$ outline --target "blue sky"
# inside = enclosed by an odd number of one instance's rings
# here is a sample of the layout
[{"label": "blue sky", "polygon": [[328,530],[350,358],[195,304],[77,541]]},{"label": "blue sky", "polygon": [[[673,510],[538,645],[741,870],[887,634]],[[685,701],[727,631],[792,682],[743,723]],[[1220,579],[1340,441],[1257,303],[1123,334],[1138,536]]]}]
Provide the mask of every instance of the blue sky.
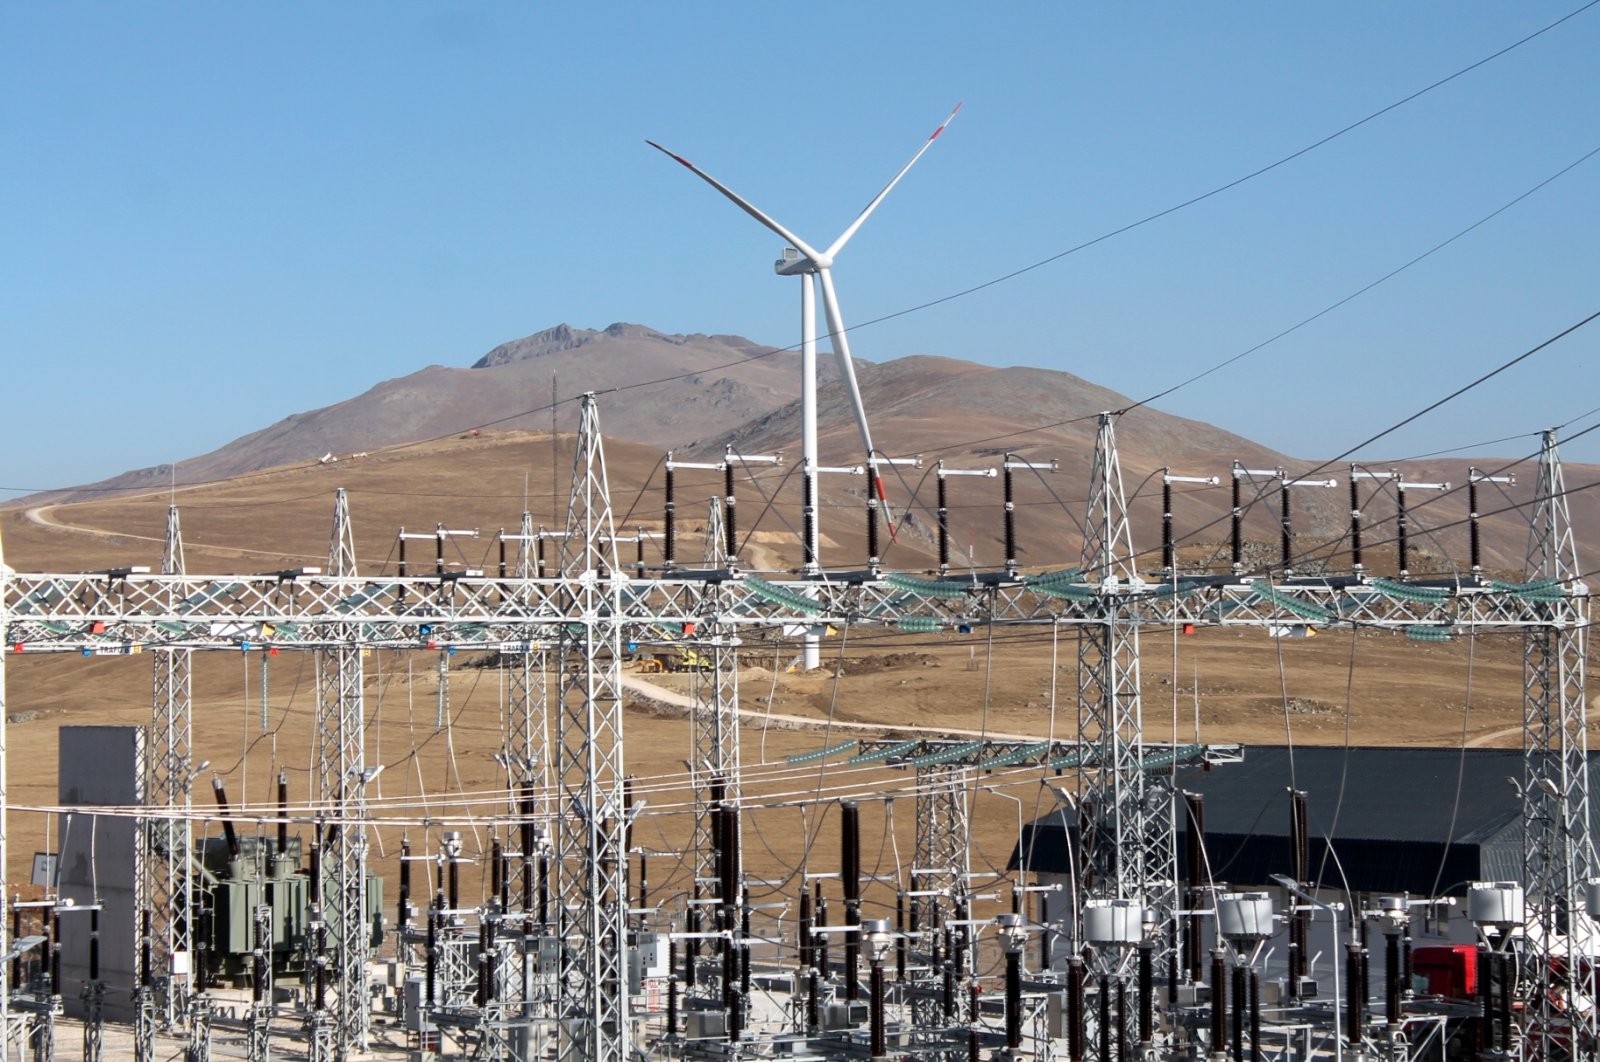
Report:
[{"label": "blue sky", "polygon": [[[835,271],[847,320],[859,323],[984,282],[1252,171],[1509,44],[1582,3],[1383,3],[1073,4],[544,5],[540,4],[6,5],[0,12],[0,228],[5,248],[0,334],[10,401],[0,424],[8,487],[50,488],[204,452],[246,432],[432,363],[467,365],[495,344],[562,322],[597,328],[622,319],[669,331],[727,332],[782,346],[798,339],[795,286],[770,272],[779,242],[645,143],[647,136],[692,159],[812,240],[828,242],[960,99],[963,113],[844,253]],[[1140,398],[1257,343],[1386,273],[1600,146],[1600,6],[1528,44],[1254,181],[999,286],[852,333],[856,354],[876,361],[918,352],[1063,369]],[[1600,308],[1600,158],[1594,158],[1437,255],[1313,325],[1160,403],[1307,458],[1331,455]],[[1599,322],[1368,452],[1401,456],[1534,431],[1598,406]],[[1567,457],[1600,462],[1600,431],[1573,444]],[[1497,454],[1532,452],[1531,439],[1485,447]]]}]

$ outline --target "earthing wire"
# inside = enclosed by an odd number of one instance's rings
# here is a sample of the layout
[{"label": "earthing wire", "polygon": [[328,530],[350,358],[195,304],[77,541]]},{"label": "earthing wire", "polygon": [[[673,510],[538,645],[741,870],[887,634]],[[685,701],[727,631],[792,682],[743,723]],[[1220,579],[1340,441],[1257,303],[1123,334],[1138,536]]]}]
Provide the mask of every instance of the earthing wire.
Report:
[{"label": "earthing wire", "polygon": [[[1058,701],[1059,641],[1060,624],[1052,622],[1051,627],[1050,660],[1048,694],[1048,719],[1046,739],[1049,743],[1049,747],[1054,748],[1057,706]],[[1031,867],[1039,830],[1029,832],[1029,840],[1023,870]],[[1032,814],[1035,822],[1040,818],[1040,808],[1042,804],[1043,791],[1046,787],[1041,779],[1040,790],[1035,793],[1035,801]]]},{"label": "earthing wire", "polygon": [[772,678],[763,718],[761,737],[758,753],[760,760],[766,762],[766,745],[773,705],[775,699],[779,668],[783,646],[781,642],[775,640],[772,671]]},{"label": "earthing wire", "polygon": [[[743,548],[751,545],[754,536],[762,521],[769,513],[773,513],[789,532],[798,538],[798,533],[781,511],[774,509],[776,498],[795,470],[792,465],[780,480],[770,497],[760,485],[756,483],[756,488],[764,500],[765,504],[743,536],[743,540],[737,552],[742,552]],[[748,466],[741,457],[740,464],[747,471],[747,482],[755,483],[754,478],[748,475]]]},{"label": "earthing wire", "polygon": [[420,758],[416,753],[419,747],[416,737],[416,730],[414,714],[414,690],[412,654],[406,653],[407,723],[413,752],[411,757],[415,770],[418,789],[417,798],[425,819],[432,816],[426,793],[427,788]]},{"label": "earthing wire", "polygon": [[1464,783],[1470,728],[1470,717],[1475,669],[1476,632],[1471,632],[1468,637],[1468,650],[1464,699],[1462,711],[1462,736],[1459,752],[1457,778],[1453,796],[1451,817],[1435,878],[1429,894],[1430,898],[1438,895],[1439,885],[1443,877],[1447,858],[1455,840],[1455,829],[1459,813]]},{"label": "earthing wire", "polygon": [[[1343,802],[1346,794],[1352,744],[1353,708],[1353,692],[1356,667],[1356,651],[1358,642],[1359,628],[1352,627],[1347,672],[1346,697],[1340,779],[1335,802],[1333,815],[1327,832],[1330,837],[1336,835]],[[1320,883],[1325,873],[1327,857],[1326,852],[1314,880]]]},{"label": "earthing wire", "polygon": [[[1597,312],[1511,360],[1451,394],[1379,433],[1306,472],[1300,474],[1299,479],[1312,475],[1342,460],[1346,459],[1357,450],[1413,421],[1443,404],[1487,380],[1594,320],[1600,313]],[[1187,541],[1229,519],[1229,515],[1225,514],[1210,521],[1200,527],[1185,534],[1179,541]],[[1240,508],[1243,513],[1248,514],[1265,495],[1264,489],[1246,505]],[[1426,505],[1440,500],[1437,496],[1426,500],[1417,506],[1419,510]],[[1139,557],[1154,551],[1148,549],[1138,553]]]},{"label": "earthing wire", "polygon": [[1291,716],[1282,643],[1284,638],[1281,633],[1274,640],[1282,704],[1291,788],[1297,790],[1297,786]]},{"label": "earthing wire", "polygon": [[[850,330],[858,331],[964,297],[1000,284],[1204,201],[1274,170],[1349,133],[1402,106],[1522,46],[1587,10],[1600,0],[1590,0],[1586,4],[1507,46],[1376,111],[1278,160],[1210,190],[1025,266],[968,288],[850,326]],[[578,400],[580,396],[574,396],[432,437],[380,448],[370,453],[385,454],[400,449],[444,441],[457,436],[464,430],[479,430],[553,409]],[[641,381],[597,392],[603,394],[661,385],[719,369],[736,367],[757,359],[798,350],[798,343],[734,361],[648,381]],[[1595,153],[1591,152],[1498,210],[1497,214],[1551,182]],[[317,463],[309,462],[284,469],[263,470],[255,475],[285,470],[298,470],[317,467]],[[138,489],[130,488],[82,488],[99,492]],[[1492,218],[1492,214],[1457,235],[1463,235]],[[223,480],[185,482],[184,488]],[[1138,404],[1145,404],[1173,391],[1175,387]],[[174,481],[168,489],[174,493],[178,486]],[[837,333],[829,332],[826,337],[831,339]],[[0,488],[19,491],[23,488]]]},{"label": "earthing wire", "polygon": [[[831,743],[839,689],[843,671],[844,656],[848,642],[851,626],[848,618],[841,632],[840,648],[836,658],[823,744],[827,748]],[[800,864],[802,868],[808,865],[811,848],[820,836],[823,815],[819,814],[814,831],[808,834],[802,853]],[[828,767],[828,761],[824,760],[818,765],[816,795],[819,803],[824,787],[824,781]]]},{"label": "earthing wire", "polygon": [[1534,194],[1600,152],[1600,147],[1596,147],[1491,212],[1415,257],[1373,281],[1262,342],[1211,367],[1173,386],[1135,403],[1119,412],[1126,412],[1154,402],[1210,375],[1285,337],[1356,299],[1450,245]]}]

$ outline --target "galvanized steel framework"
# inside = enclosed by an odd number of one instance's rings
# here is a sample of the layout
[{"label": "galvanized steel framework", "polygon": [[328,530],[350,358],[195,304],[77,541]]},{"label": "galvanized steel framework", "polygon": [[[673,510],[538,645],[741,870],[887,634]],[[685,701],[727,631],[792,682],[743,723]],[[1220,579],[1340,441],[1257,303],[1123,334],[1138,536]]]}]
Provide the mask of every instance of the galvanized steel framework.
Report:
[{"label": "galvanized steel framework", "polygon": [[624,575],[617,569],[612,512],[598,417],[593,394],[584,396],[560,568],[570,597],[560,635],[561,664],[557,746],[560,799],[557,822],[558,925],[563,945],[563,1008],[559,1017],[558,1058],[563,1062],[632,1062],[625,959],[628,858],[625,845],[623,726],[620,673]]},{"label": "galvanized steel framework", "polygon": [[[622,1059],[630,1050],[622,956],[627,892],[621,786],[620,639],[622,626],[705,621],[707,578],[626,579],[616,568],[597,418],[589,399],[577,461],[561,575],[516,582],[479,578],[362,580],[357,577],[342,494],[327,574],[209,577],[176,572],[16,573],[0,566],[0,633],[13,649],[97,653],[239,647],[242,640],[270,637],[279,646],[319,650],[318,800],[333,827],[325,896],[336,910],[337,1003],[346,1047],[365,1031],[364,766],[360,680],[362,646],[415,647],[421,627],[461,647],[491,648],[543,624],[560,632],[562,667],[558,747],[561,797],[558,865],[566,989],[561,1034],[562,1058]],[[1017,577],[988,589],[885,573],[842,582],[775,583],[734,572],[716,573],[718,621],[731,628],[824,622],[1053,623],[1084,630],[1083,740],[1099,749],[1081,760],[1095,828],[1119,838],[1120,858],[1099,863],[1095,887],[1105,895],[1140,896],[1157,906],[1170,884],[1170,860],[1150,824],[1162,801],[1146,800],[1136,686],[1138,622],[1261,627],[1360,625],[1437,632],[1521,631],[1527,638],[1529,885],[1535,914],[1557,927],[1588,864],[1588,818],[1582,756],[1583,641],[1589,590],[1578,580],[1553,438],[1546,441],[1528,584],[1465,582],[1426,591],[1374,577],[1284,581],[1230,576],[1180,579],[1159,588],[1136,580],[1109,418],[1101,421],[1085,576]],[[1537,1005],[1528,1020],[1537,1030],[1563,1019]]]},{"label": "galvanized steel framework", "polygon": [[[168,1026],[183,1018],[187,1003],[173,975],[175,956],[192,954],[192,885],[188,869],[192,843],[191,799],[194,767],[191,761],[192,722],[191,648],[160,649],[153,654],[152,747],[149,759],[149,789],[153,803],[164,813],[145,821],[145,870],[134,909],[150,912],[152,920],[152,964],[156,969],[146,972],[158,994],[151,1000],[142,984],[135,989],[141,1020],[148,1021],[143,1008],[154,1007]],[[173,504],[168,510],[162,574],[180,576],[186,573],[178,508]]]},{"label": "galvanized steel framework", "polygon": [[1580,890],[1595,871],[1590,829],[1585,701],[1585,658],[1587,619],[1582,600],[1566,593],[1580,572],[1554,431],[1545,431],[1542,440],[1525,573],[1546,623],[1529,626],[1524,633],[1524,779],[1525,883],[1532,926],[1520,943],[1525,953],[1524,969],[1552,971],[1553,986],[1531,977],[1521,993],[1527,1043],[1558,1053],[1568,1044],[1573,1055],[1598,1050],[1595,1008],[1588,1002],[1592,986],[1582,982],[1569,960],[1570,953],[1593,951],[1591,923],[1584,912]]}]

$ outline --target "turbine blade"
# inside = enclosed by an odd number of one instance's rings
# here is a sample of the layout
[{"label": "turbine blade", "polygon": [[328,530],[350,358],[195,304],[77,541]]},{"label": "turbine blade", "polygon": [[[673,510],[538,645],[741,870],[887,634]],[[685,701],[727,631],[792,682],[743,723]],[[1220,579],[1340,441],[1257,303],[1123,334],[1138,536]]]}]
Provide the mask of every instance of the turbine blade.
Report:
[{"label": "turbine blade", "polygon": [[814,260],[818,258],[818,252],[767,214],[683,157],[672,152],[653,141],[646,140],[647,144],[673,159],[705,181],[749,215],[788,242],[808,258]]},{"label": "turbine blade", "polygon": [[831,259],[844,247],[870,215],[942,133],[961,109],[962,103],[958,103],[941,124],[928,138],[912,157],[867,205],[850,225],[833,243],[825,253]]},{"label": "turbine blade", "polygon": [[847,336],[830,270],[825,268],[818,271],[830,336],[830,343],[836,359],[842,379],[845,385],[867,457],[871,458],[875,452],[851,357]]}]

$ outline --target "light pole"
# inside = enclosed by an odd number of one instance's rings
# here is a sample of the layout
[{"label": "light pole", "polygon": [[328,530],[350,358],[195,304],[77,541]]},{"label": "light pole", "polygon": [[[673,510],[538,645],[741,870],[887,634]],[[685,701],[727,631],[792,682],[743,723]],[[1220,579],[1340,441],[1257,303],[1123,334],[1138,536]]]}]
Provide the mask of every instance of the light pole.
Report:
[{"label": "light pole", "polygon": [[1339,903],[1329,904],[1319,900],[1286,875],[1272,874],[1272,880],[1291,894],[1315,908],[1328,912],[1333,927],[1334,943],[1332,950],[1334,1028],[1335,1032],[1335,1062],[1343,1062],[1343,1037],[1339,1029],[1342,1012],[1341,1003],[1337,912],[1343,910],[1344,905]]}]

